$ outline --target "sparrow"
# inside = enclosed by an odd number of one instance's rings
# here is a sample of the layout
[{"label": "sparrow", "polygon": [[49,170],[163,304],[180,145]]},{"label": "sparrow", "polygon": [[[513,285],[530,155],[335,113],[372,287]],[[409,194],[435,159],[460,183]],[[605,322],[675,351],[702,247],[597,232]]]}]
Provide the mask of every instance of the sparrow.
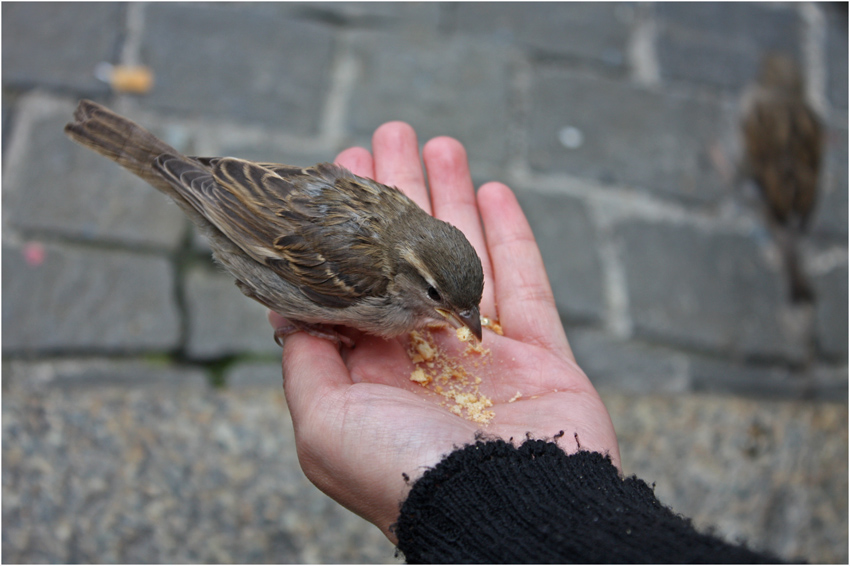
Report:
[{"label": "sparrow", "polygon": [[137,124],[92,101],[82,99],[65,131],[73,140],[113,160],[172,198],[209,241],[214,257],[234,278],[241,292],[289,320],[291,325],[275,329],[276,342],[298,330],[350,346],[354,343],[331,328],[342,324],[386,339],[400,335],[435,320],[445,321],[457,328],[466,326],[480,342],[482,334],[479,306],[485,282],[480,258],[461,230],[430,215],[397,189],[357,175],[338,165],[324,162],[307,168],[271,163],[259,163],[231,157],[196,157],[183,155]]},{"label": "sparrow", "polygon": [[745,171],[759,187],[768,221],[782,250],[791,290],[792,302],[812,301],[813,294],[799,264],[796,240],[808,226],[817,199],[819,172],[823,149],[823,128],[817,115],[805,100],[803,80],[798,65],[790,58],[777,54],[770,54],[764,58],[759,76],[745,95],[743,116],[741,124],[745,149]]}]

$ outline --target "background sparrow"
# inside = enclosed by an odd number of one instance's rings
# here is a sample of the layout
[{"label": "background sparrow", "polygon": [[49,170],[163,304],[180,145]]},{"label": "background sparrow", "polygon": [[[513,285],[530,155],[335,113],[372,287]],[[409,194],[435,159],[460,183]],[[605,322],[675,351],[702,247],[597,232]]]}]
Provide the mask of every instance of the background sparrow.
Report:
[{"label": "background sparrow", "polygon": [[173,199],[208,239],[215,258],[232,274],[243,293],[290,320],[292,325],[276,329],[276,340],[298,329],[349,345],[353,342],[325,325],[340,324],[386,338],[399,335],[434,319],[445,319],[454,326],[467,326],[480,341],[481,331],[479,308],[484,282],[482,266],[477,253],[460,230],[431,216],[397,189],[355,175],[344,168],[327,162],[304,168],[225,157],[207,158],[185,156],[130,120],[90,101],[80,101],[74,119],[64,130],[74,140],[122,165]]},{"label": "background sparrow", "polygon": [[792,301],[812,301],[812,292],[799,263],[796,241],[799,235],[807,226],[816,201],[819,171],[823,147],[822,126],[816,114],[806,102],[802,77],[797,64],[785,55],[771,54],[764,59],[760,74],[746,101],[742,125],[746,154],[746,170],[759,187],[770,227],[782,251],[790,284]]}]

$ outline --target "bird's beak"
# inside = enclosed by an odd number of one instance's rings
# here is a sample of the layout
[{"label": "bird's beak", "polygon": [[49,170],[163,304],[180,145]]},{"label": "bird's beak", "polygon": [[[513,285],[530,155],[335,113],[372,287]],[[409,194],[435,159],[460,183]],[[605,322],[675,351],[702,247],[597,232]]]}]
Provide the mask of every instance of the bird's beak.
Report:
[{"label": "bird's beak", "polygon": [[468,328],[479,342],[482,340],[482,331],[479,308],[477,306],[467,310],[461,311],[448,310],[439,308],[436,311],[447,320],[453,327],[458,328],[464,326]]}]

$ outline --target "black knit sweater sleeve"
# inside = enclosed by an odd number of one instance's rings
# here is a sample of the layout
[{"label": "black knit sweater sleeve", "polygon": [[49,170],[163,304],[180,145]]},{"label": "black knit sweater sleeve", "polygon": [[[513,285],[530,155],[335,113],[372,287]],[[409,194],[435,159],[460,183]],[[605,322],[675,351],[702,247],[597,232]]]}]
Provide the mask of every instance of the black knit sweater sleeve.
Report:
[{"label": "black knit sweater sleeve", "polygon": [[635,477],[622,479],[608,457],[586,450],[567,456],[555,443],[529,439],[518,448],[502,440],[480,441],[453,452],[414,484],[393,529],[398,539],[398,548],[409,563],[669,563],[674,562],[751,563],[777,562],[776,558],[697,532],[689,521],[661,504],[646,483]]}]

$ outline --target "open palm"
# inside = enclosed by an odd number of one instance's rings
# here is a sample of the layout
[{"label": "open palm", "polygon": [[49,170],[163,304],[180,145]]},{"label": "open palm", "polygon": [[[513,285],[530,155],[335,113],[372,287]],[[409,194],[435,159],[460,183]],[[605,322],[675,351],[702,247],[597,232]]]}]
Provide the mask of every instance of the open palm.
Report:
[{"label": "open palm", "polygon": [[[332,498],[377,525],[394,541],[390,528],[410,487],[405,478],[414,479],[455,448],[473,442],[477,433],[507,439],[560,437],[558,443],[569,453],[580,447],[608,454],[619,467],[617,441],[610,418],[593,386],[576,364],[560,321],[540,254],[526,220],[509,188],[499,183],[487,183],[475,193],[462,144],[450,138],[436,138],[425,144],[423,155],[430,192],[421,167],[415,132],[405,123],[390,122],[377,129],[373,138],[374,156],[360,147],[341,152],[336,162],[358,174],[401,189],[427,212],[460,228],[478,252],[486,277],[481,313],[500,320],[505,336],[485,330],[484,344],[491,352],[487,361],[471,371],[481,378],[480,391],[493,401],[494,419],[483,426],[451,413],[438,396],[408,379],[414,367],[408,357],[408,337],[385,340],[348,329],[339,329],[355,341],[354,349],[340,348],[328,341],[300,332],[286,338],[283,354],[284,387],[294,426],[299,459],[306,476]],[[461,346],[451,332],[438,331],[434,334],[442,349],[459,352]],[[280,317],[272,313],[269,318],[274,326],[280,326]]]}]

